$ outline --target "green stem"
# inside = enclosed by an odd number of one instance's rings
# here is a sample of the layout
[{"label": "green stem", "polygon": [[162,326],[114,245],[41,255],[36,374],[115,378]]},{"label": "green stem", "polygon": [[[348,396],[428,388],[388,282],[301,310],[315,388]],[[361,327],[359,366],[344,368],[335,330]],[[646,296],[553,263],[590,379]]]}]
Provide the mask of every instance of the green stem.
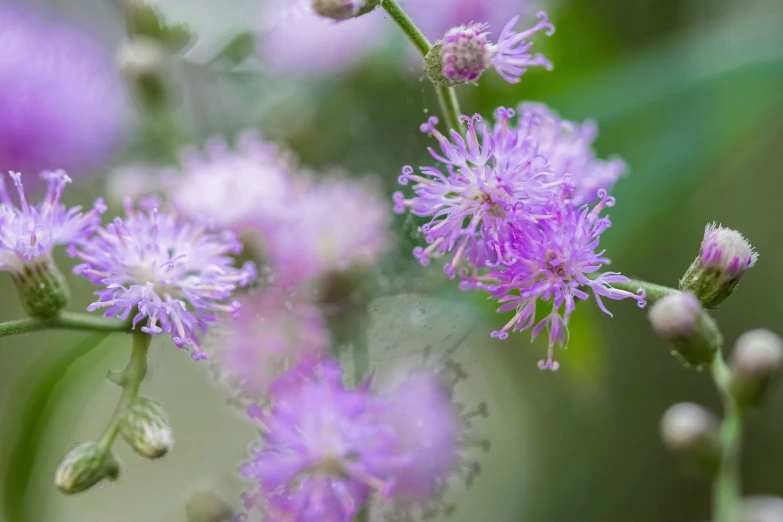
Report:
[{"label": "green stem", "polygon": [[459,117],[461,113],[458,99],[454,87],[438,86],[436,90],[441,108],[444,115],[446,125],[449,128],[460,132]]},{"label": "green stem", "polygon": [[656,301],[672,293],[678,292],[679,290],[672,288],[639,280],[632,280],[626,283],[612,283],[611,286],[618,289],[635,292],[640,288],[643,288],[646,292],[647,299],[652,302]]},{"label": "green stem", "polygon": [[730,372],[720,352],[718,352],[711,367],[713,379],[722,396],[724,407],[724,416],[720,429],[719,436],[721,451],[721,456],[719,468],[713,483],[713,518],[715,522],[736,522],[736,518],[741,496],[739,461],[742,430],[743,412],[731,395],[729,390]]},{"label": "green stem", "polygon": [[133,335],[133,342],[131,356],[125,368],[120,372],[112,376],[112,380],[124,388],[114,413],[99,442],[100,446],[106,451],[110,449],[119,431],[123,412],[126,406],[138,397],[139,388],[147,373],[147,354],[152,339],[150,335],[137,330]]},{"label": "green stem", "polygon": [[62,312],[56,316],[50,319],[25,318],[0,323],[0,337],[8,336],[49,329],[77,330],[109,333],[116,332],[130,333],[133,325],[128,321],[98,317],[86,314]]},{"label": "green stem", "polygon": [[[429,53],[432,47],[431,43],[399,5],[396,0],[381,0],[380,4],[397,24],[413,44],[419,51],[423,57]],[[460,108],[454,87],[436,86],[436,91],[441,108],[444,115],[445,122],[448,128],[460,131],[459,122]]]},{"label": "green stem", "polygon": [[429,52],[432,46],[428,39],[419,29],[412,20],[401,8],[395,0],[381,0],[380,4],[383,8],[398,25],[401,29],[424,57]]}]

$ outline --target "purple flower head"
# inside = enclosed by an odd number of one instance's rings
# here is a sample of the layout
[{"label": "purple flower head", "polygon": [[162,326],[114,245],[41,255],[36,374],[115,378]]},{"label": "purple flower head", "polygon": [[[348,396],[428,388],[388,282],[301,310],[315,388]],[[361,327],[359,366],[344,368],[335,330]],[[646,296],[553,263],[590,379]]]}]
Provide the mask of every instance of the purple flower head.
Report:
[{"label": "purple flower head", "polygon": [[622,160],[615,158],[604,160],[597,159],[592,148],[597,132],[595,123],[589,120],[580,124],[561,119],[543,103],[524,103],[519,106],[519,125],[538,145],[539,154],[547,159],[546,164],[537,164],[541,169],[552,173],[555,177],[562,178],[569,176],[573,186],[567,197],[577,206],[592,202],[600,189],[610,190],[619,177],[627,171],[627,166]]},{"label": "purple flower head", "polygon": [[102,199],[97,199],[92,209],[87,212],[82,212],[79,206],[68,208],[60,201],[64,186],[72,180],[63,171],[43,172],[40,176],[47,182],[47,190],[42,202],[36,205],[30,205],[26,200],[20,172],[9,172],[18,193],[19,207],[14,204],[5,183],[4,179],[0,176],[0,269],[15,272],[21,272],[27,263],[36,258],[43,256],[49,257],[54,247],[58,245],[82,245],[85,241],[100,225],[100,216],[106,209]]},{"label": "purple flower head", "polygon": [[314,12],[309,0],[277,0],[268,2],[269,8],[265,9],[264,24],[260,32],[259,44],[265,63],[272,72],[301,76],[323,76],[336,74],[352,68],[373,49],[385,40],[386,21],[377,13],[370,13],[359,17],[337,22],[320,16]]},{"label": "purple flower head", "polygon": [[127,92],[111,55],[89,36],[46,13],[14,1],[1,1],[0,6],[0,77],[7,79],[0,84],[0,170],[38,171],[57,168],[80,172],[100,164],[121,140],[129,108]]},{"label": "purple flower head", "polygon": [[548,70],[552,70],[552,63],[542,55],[538,54],[534,55],[528,53],[533,43],[528,40],[532,35],[541,30],[545,30],[547,36],[554,34],[555,28],[548,20],[546,12],[540,11],[536,15],[539,20],[535,26],[527,30],[517,33],[513,29],[518,21],[518,16],[513,17],[506,25],[502,31],[495,46],[491,47],[492,57],[492,64],[496,71],[509,83],[518,83],[521,76],[529,66],[543,66]]},{"label": "purple flower head", "polygon": [[242,392],[252,397],[261,397],[267,392],[270,384],[285,370],[304,357],[310,359],[324,355],[329,347],[330,337],[323,323],[318,309],[312,304],[299,299],[292,299],[286,292],[274,290],[259,296],[253,296],[243,299],[239,316],[228,325],[218,341],[218,360],[220,367],[240,388]]},{"label": "purple flower head", "polygon": [[556,178],[543,167],[548,161],[538,153],[536,142],[523,130],[512,127],[510,121],[516,113],[510,109],[501,108],[496,111],[497,121],[493,127],[484,124],[480,116],[460,118],[468,127],[465,139],[453,129],[450,133],[451,141],[436,129],[437,118],[430,118],[429,122],[421,126],[422,132],[430,132],[439,142],[441,152],[429,149],[433,158],[443,164],[445,168],[421,167],[419,175],[409,166],[404,167],[399,181],[403,186],[414,180],[414,196],[407,200],[401,192],[394,193],[395,211],[401,213],[408,207],[414,215],[431,217],[430,222],[420,227],[429,246],[414,248],[414,254],[423,265],[427,265],[431,255],[454,252],[451,260],[445,267],[446,273],[453,278],[457,267],[466,259],[484,258],[489,257],[476,246],[492,250],[501,241],[509,222],[519,219],[536,220],[551,200],[560,200],[569,189],[570,181],[568,177]]},{"label": "purple flower head", "polygon": [[164,331],[170,333],[176,346],[190,349],[193,359],[205,358],[199,347],[197,328],[206,333],[208,324],[216,322],[218,313],[235,313],[240,305],[237,301],[227,302],[237,288],[249,284],[255,276],[255,267],[249,262],[241,269],[234,268],[230,254],[239,254],[243,247],[233,232],[215,232],[204,226],[180,219],[176,214],[169,212],[159,213],[154,204],[142,205],[143,209],[135,209],[131,199],[125,202],[126,217],[116,219],[104,228],[98,228],[96,235],[72,250],[84,263],[75,267],[74,272],[105,288],[95,293],[99,299],[88,307],[88,311],[106,308],[105,317],[117,316],[124,320],[134,311],[133,326],[146,318],[142,331],[153,336]]},{"label": "purple flower head", "polygon": [[490,42],[487,23],[472,23],[451,28],[425,58],[425,70],[434,83],[445,85],[454,85],[477,80],[482,73],[492,65],[507,82],[516,83],[529,66],[543,66],[548,69],[552,68],[552,63],[541,55],[532,55],[527,52],[533,44],[526,39],[539,30],[546,29],[548,35],[553,34],[554,28],[547,20],[546,15],[543,11],[537,14],[541,19],[535,27],[521,33],[514,33],[513,28],[519,17],[515,17],[505,26],[496,45]]},{"label": "purple flower head", "polygon": [[[267,410],[254,407],[249,410],[250,415],[261,421],[263,446],[255,450],[251,461],[242,466],[241,474],[259,482],[260,492],[245,497],[247,508],[258,507],[266,512],[268,521],[321,520],[331,522],[349,522],[365,502],[370,492],[375,491],[385,498],[418,498],[451,469],[451,460],[442,456],[457,435],[445,436],[441,433],[452,425],[450,416],[431,409],[452,408],[446,397],[423,378],[412,381],[411,387],[424,393],[419,404],[413,396],[398,392],[392,401],[371,394],[368,381],[352,390],[342,383],[342,371],[337,362],[309,360],[285,373],[274,387],[272,407]],[[431,448],[433,456],[417,462]],[[435,421],[449,421],[440,426],[427,425]],[[444,442],[444,448],[429,447]]]},{"label": "purple flower head", "polygon": [[386,246],[386,237],[389,215],[386,205],[374,191],[354,181],[339,179],[327,179],[311,186],[289,201],[286,212],[279,217],[276,226],[270,228],[267,238],[268,254],[272,265],[282,277],[290,282],[308,280],[333,272],[340,272],[371,264],[379,258]]},{"label": "purple flower head", "polygon": [[482,23],[455,27],[447,31],[440,44],[440,51],[442,74],[450,80],[456,83],[474,82],[492,63],[492,45],[488,40],[487,24]]},{"label": "purple flower head", "polygon": [[213,138],[205,144],[203,153],[191,148],[183,154],[182,173],[166,171],[160,177],[167,181],[169,197],[176,209],[189,218],[204,220],[220,227],[240,230],[257,224],[259,220],[266,221],[284,210],[289,196],[289,166],[276,146],[260,140],[253,131],[246,131],[238,137],[235,147],[231,148],[221,139]]},{"label": "purple flower head", "polygon": [[758,253],[754,251],[751,245],[738,231],[713,224],[706,225],[704,237],[699,254],[702,266],[706,269],[716,269],[722,272],[723,276],[727,278],[733,278],[739,276],[749,268],[754,266],[758,258]]},{"label": "purple flower head", "polygon": [[[464,279],[463,288],[477,287],[484,288],[500,303],[499,312],[515,311],[514,316],[501,329],[492,332],[492,338],[507,339],[508,330],[525,330],[531,328],[533,339],[546,327],[549,335],[548,359],[538,364],[543,369],[557,370],[559,364],[553,360],[555,344],[567,344],[567,327],[570,315],[575,308],[577,299],[586,300],[589,296],[583,288],[591,290],[600,309],[608,315],[612,315],[602,302],[603,297],[615,300],[630,298],[636,300],[639,307],[645,307],[645,292],[640,288],[637,294],[613,288],[610,283],[630,281],[626,277],[614,272],[605,272],[593,278],[589,277],[609,263],[609,259],[603,256],[603,251],[597,251],[601,235],[610,225],[608,218],[599,216],[602,209],[613,204],[613,199],[602,192],[602,201],[591,210],[586,206],[578,208],[570,204],[552,209],[552,219],[541,219],[538,224],[514,229],[503,246],[503,256],[497,268],[489,272],[486,279]],[[536,324],[536,308],[539,300],[552,303],[551,311]],[[482,281],[495,279],[496,284],[486,284]]]}]

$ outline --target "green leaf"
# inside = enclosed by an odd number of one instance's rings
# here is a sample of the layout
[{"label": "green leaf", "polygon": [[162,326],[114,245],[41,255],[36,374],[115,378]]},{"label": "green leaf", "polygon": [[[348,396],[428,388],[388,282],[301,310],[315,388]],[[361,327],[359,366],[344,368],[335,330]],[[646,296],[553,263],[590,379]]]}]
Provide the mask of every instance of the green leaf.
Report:
[{"label": "green leaf", "polygon": [[[52,428],[51,423],[58,405],[64,395],[63,391],[72,383],[79,380],[90,365],[86,365],[77,372],[69,372],[76,361],[92,352],[109,334],[105,333],[97,333],[82,339],[72,346],[63,350],[58,356],[56,360],[43,369],[37,366],[32,369],[29,375],[21,379],[15,397],[26,397],[20,410],[20,416],[17,422],[8,422],[8,426],[18,426],[11,448],[5,471],[3,496],[5,517],[8,522],[34,522],[27,511],[29,490],[37,459],[46,435]],[[28,385],[31,382],[35,383],[31,390]]]},{"label": "green leaf", "polygon": [[227,62],[231,65],[237,65],[243,62],[254,53],[256,44],[256,38],[254,32],[249,31],[238,34],[231,39],[228,44],[213,57],[210,61],[212,63]]}]

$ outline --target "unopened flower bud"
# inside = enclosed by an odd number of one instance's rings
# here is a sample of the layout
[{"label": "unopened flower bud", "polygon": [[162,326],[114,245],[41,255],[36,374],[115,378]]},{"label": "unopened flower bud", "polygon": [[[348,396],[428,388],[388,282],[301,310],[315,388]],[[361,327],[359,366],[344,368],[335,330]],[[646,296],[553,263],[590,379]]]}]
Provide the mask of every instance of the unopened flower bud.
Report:
[{"label": "unopened flower bud", "polygon": [[695,403],[681,403],[670,407],[665,413],[660,424],[661,436],[666,446],[673,452],[683,457],[687,463],[699,471],[708,473],[714,470],[720,459],[720,446],[718,438],[718,420],[708,411]]},{"label": "unopened flower bud", "polygon": [[113,480],[119,476],[119,464],[111,454],[95,442],[83,442],[76,446],[68,453],[59,466],[55,476],[55,484],[60,491],[66,494],[75,494],[86,490],[105,478]]},{"label": "unopened flower bud", "polygon": [[45,319],[53,317],[68,304],[70,293],[66,281],[52,259],[47,255],[43,255],[24,263],[16,270],[10,272],[25,311],[29,316]]},{"label": "unopened flower bud", "polygon": [[356,17],[366,13],[374,9],[378,4],[378,0],[312,0],[312,6],[314,11],[321,16],[337,20],[343,20]]},{"label": "unopened flower bud", "polygon": [[758,256],[746,239],[737,231],[710,224],[706,228],[699,255],[690,266],[680,282],[680,290],[693,292],[705,308],[714,308],[730,296],[745,271],[756,264]]},{"label": "unopened flower bud", "polygon": [[739,522],[783,522],[783,499],[771,496],[755,496],[743,499],[741,510],[741,514]]},{"label": "unopened flower bud", "polygon": [[778,374],[783,363],[783,344],[780,337],[769,331],[760,329],[744,333],[737,341],[731,359],[731,365],[732,375],[730,385],[731,392],[739,404],[746,406],[756,406],[762,403],[767,390],[772,379]]},{"label": "unopened flower bud", "polygon": [[649,319],[657,334],[671,343],[674,349],[674,353],[682,359],[686,364],[698,367],[704,364],[711,362],[720,343],[721,339],[720,333],[714,321],[703,309],[694,294],[674,292],[657,301],[650,310]]},{"label": "unopened flower bud", "polygon": [[139,455],[151,459],[161,458],[172,448],[174,442],[173,433],[166,412],[159,403],[140,396],[125,408],[120,426],[120,433],[124,439]]},{"label": "unopened flower bud", "polygon": [[442,40],[436,43],[425,57],[425,71],[432,82],[441,85],[452,86],[477,80],[483,72],[492,66],[492,45],[488,38],[489,34],[486,30],[486,24],[473,24],[466,26],[454,27],[447,32]]}]

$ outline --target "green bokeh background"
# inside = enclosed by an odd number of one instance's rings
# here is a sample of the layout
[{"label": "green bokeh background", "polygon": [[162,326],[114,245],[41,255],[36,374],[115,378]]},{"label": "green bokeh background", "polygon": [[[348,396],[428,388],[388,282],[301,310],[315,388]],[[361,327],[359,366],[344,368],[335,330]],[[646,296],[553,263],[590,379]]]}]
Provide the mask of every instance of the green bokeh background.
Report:
[{"label": "green bokeh background", "polygon": [[[620,154],[632,170],[617,186],[612,227],[602,239],[616,271],[673,286],[697,252],[704,225],[711,220],[741,230],[760,252],[760,261],[716,314],[729,345],[742,331],[763,326],[783,334],[779,301],[783,286],[780,204],[783,186],[783,7],[778,0],[560,0],[548,7],[558,32],[535,43],[556,64],[553,72],[531,70],[518,85],[508,85],[488,73],[479,86],[458,89],[464,112],[490,114],[495,107],[530,100],[545,101],[569,119],[595,118],[601,128],[597,148],[602,155]],[[457,348],[471,376],[464,392],[468,402],[487,401],[491,414],[477,429],[493,446],[481,459],[483,472],[467,492],[456,486],[456,521],[698,522],[709,519],[709,489],[705,483],[684,473],[658,440],[658,420],[673,402],[694,401],[719,409],[708,375],[683,369],[651,332],[644,313],[628,302],[612,303],[612,320],[584,302],[574,315],[570,348],[560,354],[561,371],[553,375],[536,369],[543,347],[529,344],[525,333],[499,343],[487,333],[504,322],[482,296],[457,293],[446,280],[419,304],[388,298],[376,306],[371,343],[386,358],[431,344],[437,349]],[[141,392],[165,403],[178,438],[173,452],[160,462],[145,462],[118,442],[117,451],[125,466],[120,481],[72,498],[60,497],[51,482],[59,458],[76,442],[98,437],[120,393],[104,379],[107,370],[123,366],[130,342],[121,335],[108,338],[89,350],[89,334],[47,332],[0,339],[0,502],[6,522],[185,522],[185,503],[193,492],[209,490],[234,503],[242,486],[234,473],[255,433],[226,402],[229,395],[214,384],[209,365],[195,362],[161,336],[153,341],[150,374]],[[418,132],[418,124],[438,110],[431,88],[406,58],[407,44],[400,37],[372,54],[354,71],[328,78],[283,78],[257,72],[252,58],[240,67],[204,65],[235,34],[252,28],[257,6],[254,0],[164,0],[158,3],[171,21],[187,23],[198,36],[199,46],[166,66],[178,124],[195,144],[212,134],[230,135],[244,127],[259,127],[269,137],[289,143],[307,165],[320,168],[339,165],[358,175],[374,173],[390,195],[402,164],[424,165],[429,139]],[[766,408],[749,419],[742,469],[746,493],[783,495],[783,387],[777,388]],[[124,30],[114,3],[106,0],[51,0],[71,16],[94,27],[113,45],[119,45]],[[421,274],[409,252],[415,242],[411,222],[399,217],[395,223],[397,249],[384,264],[384,275],[410,277]],[[116,162],[161,160],[160,142],[140,119],[136,135]],[[0,277],[0,317],[11,319],[22,315],[9,277]],[[108,167],[89,186],[73,184],[66,197],[86,202],[102,192]],[[90,285],[74,278],[73,310],[82,310],[90,300]],[[412,321],[411,313],[422,306],[432,314],[425,327]]]}]

